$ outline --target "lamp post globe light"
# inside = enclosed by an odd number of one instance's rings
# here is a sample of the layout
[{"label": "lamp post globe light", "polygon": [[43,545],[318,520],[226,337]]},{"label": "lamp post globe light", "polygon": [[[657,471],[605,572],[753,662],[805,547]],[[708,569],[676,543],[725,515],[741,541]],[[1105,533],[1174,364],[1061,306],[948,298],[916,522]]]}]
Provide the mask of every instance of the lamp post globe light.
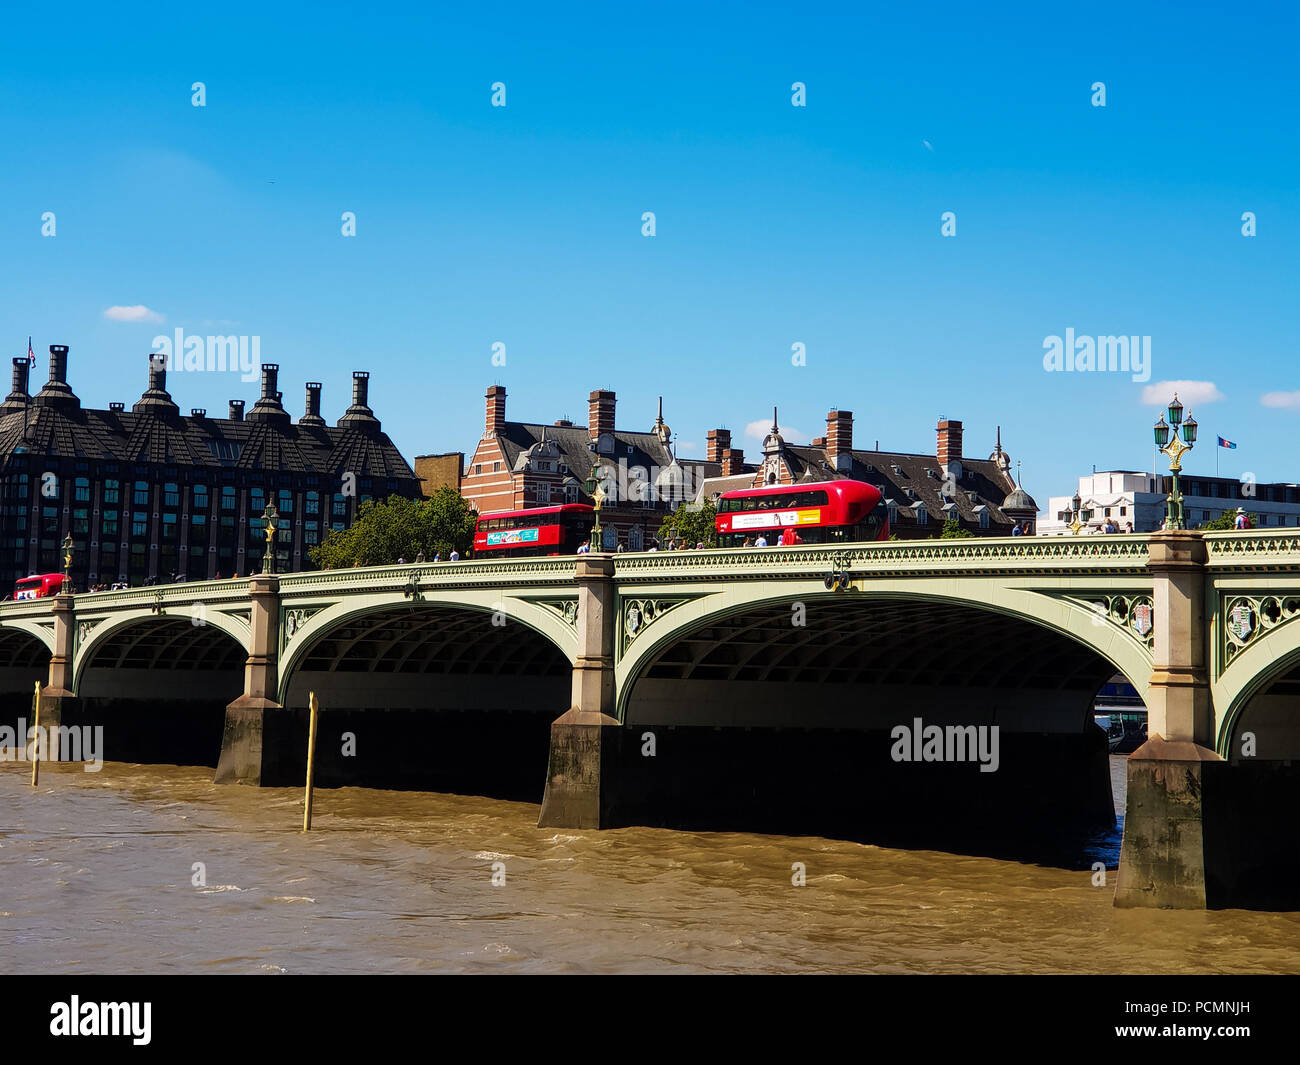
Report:
[{"label": "lamp post globe light", "polygon": [[1167,512],[1165,528],[1180,530],[1185,528],[1182,496],[1179,483],[1182,456],[1195,446],[1198,424],[1190,414],[1184,419],[1183,415],[1184,409],[1176,394],[1167,409],[1168,423],[1163,413],[1153,427],[1154,440],[1158,450],[1170,457],[1171,490],[1167,498]]}]

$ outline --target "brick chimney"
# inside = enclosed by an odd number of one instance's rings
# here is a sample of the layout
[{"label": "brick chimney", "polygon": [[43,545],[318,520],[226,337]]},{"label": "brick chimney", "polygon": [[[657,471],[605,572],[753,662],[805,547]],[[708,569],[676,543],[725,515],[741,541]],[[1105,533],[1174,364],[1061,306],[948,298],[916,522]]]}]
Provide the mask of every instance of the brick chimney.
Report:
[{"label": "brick chimney", "polygon": [[589,393],[589,414],[588,425],[590,439],[595,440],[601,435],[607,433],[612,434],[615,430],[615,407],[616,399],[614,391],[596,390]]},{"label": "brick chimney", "polygon": [[504,386],[494,385],[487,389],[486,398],[485,432],[489,435],[499,433],[503,431],[505,423],[506,390]]},{"label": "brick chimney", "polygon": [[731,435],[729,430],[720,428],[712,430],[707,433],[707,444],[706,461],[721,464],[724,460],[724,454],[731,449]]},{"label": "brick chimney", "polygon": [[852,457],[853,415],[851,411],[832,410],[828,412],[825,448],[828,463],[838,472],[852,472]]},{"label": "brick chimney", "polygon": [[962,422],[941,418],[938,423],[937,430],[937,458],[941,466],[947,467],[949,463],[955,461],[959,462],[962,458]]},{"label": "brick chimney", "polygon": [[722,452],[722,476],[734,476],[744,472],[744,456],[743,449],[735,449],[729,448]]}]

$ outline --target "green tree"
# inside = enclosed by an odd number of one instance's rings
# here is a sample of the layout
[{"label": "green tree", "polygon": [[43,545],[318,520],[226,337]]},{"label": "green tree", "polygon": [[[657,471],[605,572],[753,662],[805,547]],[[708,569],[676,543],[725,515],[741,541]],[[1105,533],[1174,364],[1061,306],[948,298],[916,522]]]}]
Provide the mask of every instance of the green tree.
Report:
[{"label": "green tree", "polygon": [[356,521],[348,528],[330,532],[321,543],[309,551],[312,562],[320,568],[345,568],[358,565],[383,565],[396,563],[400,557],[412,562],[421,551],[430,559],[439,552],[445,560],[453,548],[463,555],[472,547],[476,517],[466,501],[452,487],[443,485],[429,499],[413,500],[394,495],[385,501],[368,500],[360,505]]},{"label": "green tree", "polygon": [[716,524],[716,508],[712,502],[704,501],[699,504],[685,502],[680,504],[674,512],[663,519],[657,533],[661,546],[667,548],[670,540],[683,539],[693,547],[701,541],[707,547],[717,547]]},{"label": "green tree", "polygon": [[961,527],[958,517],[949,517],[944,523],[942,530],[940,534],[940,538],[969,538],[975,536],[972,532]]},{"label": "green tree", "polygon": [[[1223,510],[1218,517],[1208,522],[1203,523],[1197,527],[1205,531],[1229,531],[1235,528],[1236,510]],[[1248,513],[1252,527],[1258,528],[1258,515],[1254,513]]]}]

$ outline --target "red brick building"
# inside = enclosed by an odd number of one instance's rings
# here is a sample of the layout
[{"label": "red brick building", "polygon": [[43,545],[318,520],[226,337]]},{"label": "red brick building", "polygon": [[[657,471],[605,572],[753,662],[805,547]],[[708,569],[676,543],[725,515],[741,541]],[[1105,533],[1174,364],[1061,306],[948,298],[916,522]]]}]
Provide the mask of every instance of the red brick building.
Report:
[{"label": "red brick building", "polygon": [[616,394],[602,389],[590,393],[587,426],[562,419],[549,423],[507,421],[505,387],[496,384],[486,391],[484,433],[467,465],[460,492],[479,513],[554,505],[566,502],[592,503],[586,481],[596,465],[607,497],[600,512],[607,550],[622,544],[630,551],[651,547],[663,517],[684,500],[694,500],[704,479],[722,473],[722,463],[676,458],[671,429],[662,418],[662,400],[653,426],[648,431],[628,431],[616,427]]}]

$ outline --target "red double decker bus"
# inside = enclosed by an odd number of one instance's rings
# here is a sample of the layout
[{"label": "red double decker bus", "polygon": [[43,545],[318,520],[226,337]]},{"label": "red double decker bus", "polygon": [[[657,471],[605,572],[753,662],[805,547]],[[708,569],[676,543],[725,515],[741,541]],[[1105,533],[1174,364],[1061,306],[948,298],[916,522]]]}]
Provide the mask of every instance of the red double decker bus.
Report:
[{"label": "red double decker bus", "polygon": [[590,505],[573,503],[525,510],[491,512],[480,515],[477,521],[474,548],[476,557],[512,557],[575,554],[580,544],[588,541],[595,522],[594,508]]},{"label": "red double decker bus", "polygon": [[62,591],[66,576],[62,573],[49,573],[51,574],[31,575],[16,582],[13,596],[14,600],[27,600],[57,595]]},{"label": "red double decker bus", "polygon": [[719,545],[726,547],[743,546],[747,538],[752,544],[763,536],[769,546],[805,543],[811,544],[886,540],[889,536],[888,516],[881,492],[872,485],[852,480],[831,481],[740,490],[724,493],[717,504],[716,527]]}]

